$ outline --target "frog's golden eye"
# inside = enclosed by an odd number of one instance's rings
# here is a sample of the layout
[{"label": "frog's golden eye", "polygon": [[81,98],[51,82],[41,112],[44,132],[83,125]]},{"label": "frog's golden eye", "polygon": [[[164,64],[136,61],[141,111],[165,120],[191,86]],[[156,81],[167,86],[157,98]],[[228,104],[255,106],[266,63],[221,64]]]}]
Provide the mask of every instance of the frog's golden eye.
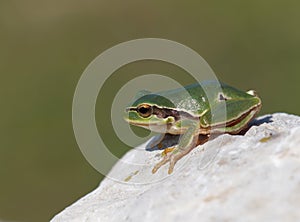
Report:
[{"label": "frog's golden eye", "polygon": [[150,117],[148,116],[152,115],[153,111],[152,107],[150,105],[146,104],[142,104],[138,106],[137,111],[139,114],[141,116],[145,118]]}]

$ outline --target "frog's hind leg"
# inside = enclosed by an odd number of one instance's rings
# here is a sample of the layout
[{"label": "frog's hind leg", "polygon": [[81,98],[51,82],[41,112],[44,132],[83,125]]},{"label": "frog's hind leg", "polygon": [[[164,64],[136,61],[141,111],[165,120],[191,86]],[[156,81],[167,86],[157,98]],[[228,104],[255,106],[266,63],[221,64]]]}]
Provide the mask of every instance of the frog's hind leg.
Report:
[{"label": "frog's hind leg", "polygon": [[194,148],[197,146],[198,141],[198,137],[197,130],[198,132],[197,124],[193,124],[195,125],[191,125],[188,129],[181,137],[178,145],[176,145],[172,151],[167,153],[166,154],[160,162],[155,165],[152,171],[152,173],[154,173],[162,166],[168,162],[170,162],[168,173],[171,174],[177,161],[187,154]]},{"label": "frog's hind leg", "polygon": [[210,134],[206,134],[204,135],[200,134],[198,138],[198,140],[196,146],[202,145],[208,141],[211,137],[214,138],[217,136],[213,135],[211,136]]}]

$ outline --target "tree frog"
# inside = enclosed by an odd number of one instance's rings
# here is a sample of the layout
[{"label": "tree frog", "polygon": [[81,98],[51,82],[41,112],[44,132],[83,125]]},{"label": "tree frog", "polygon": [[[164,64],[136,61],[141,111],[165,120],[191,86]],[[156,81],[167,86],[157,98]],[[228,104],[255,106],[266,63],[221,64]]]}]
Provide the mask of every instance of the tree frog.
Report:
[{"label": "tree frog", "polygon": [[[125,120],[131,124],[152,130],[162,134],[150,145],[153,147],[159,144],[164,138],[166,134],[181,134],[178,144],[173,147],[167,148],[168,152],[166,152],[161,161],[156,164],[151,172],[154,173],[163,165],[169,162],[169,168],[168,173],[171,174],[177,161],[184,156],[201,143],[201,139],[206,138],[213,134],[223,133],[236,134],[248,127],[248,124],[260,110],[262,104],[261,100],[253,90],[246,92],[239,90],[224,83],[220,83],[215,81],[208,81],[200,84],[196,83],[185,87],[154,93],[147,92],[136,100],[133,104],[126,108],[126,113]],[[225,109],[227,114],[221,119],[213,117]],[[209,91],[209,98],[207,93]]]}]

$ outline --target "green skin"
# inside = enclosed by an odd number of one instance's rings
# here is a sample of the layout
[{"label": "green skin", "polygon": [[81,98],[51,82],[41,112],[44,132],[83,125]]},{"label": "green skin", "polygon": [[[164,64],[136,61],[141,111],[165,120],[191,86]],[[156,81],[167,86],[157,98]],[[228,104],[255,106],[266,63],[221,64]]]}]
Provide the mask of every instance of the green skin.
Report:
[{"label": "green skin", "polygon": [[249,123],[259,111],[261,107],[261,101],[254,91],[251,90],[247,92],[241,91],[223,83],[210,81],[200,84],[194,84],[178,89],[165,91],[157,93],[144,92],[131,106],[126,109],[126,115],[125,120],[131,124],[149,129],[162,134],[151,142],[151,147],[158,145],[163,139],[166,133],[173,134],[182,134],[179,143],[173,148],[171,152],[167,153],[159,163],[155,165],[152,171],[154,173],[163,165],[170,161],[168,173],[172,173],[175,163],[199,144],[199,139],[201,135],[209,136],[213,134],[225,133],[236,134],[247,127]]}]

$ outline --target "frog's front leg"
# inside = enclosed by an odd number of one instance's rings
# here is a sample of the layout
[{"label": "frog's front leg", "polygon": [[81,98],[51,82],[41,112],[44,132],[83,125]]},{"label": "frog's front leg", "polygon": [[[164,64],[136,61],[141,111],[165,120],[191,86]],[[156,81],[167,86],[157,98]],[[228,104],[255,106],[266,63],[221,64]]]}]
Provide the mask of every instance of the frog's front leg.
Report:
[{"label": "frog's front leg", "polygon": [[187,154],[194,148],[197,146],[198,138],[198,123],[196,122],[191,124],[187,130],[181,137],[178,145],[176,145],[172,151],[167,153],[166,154],[160,162],[155,165],[152,171],[152,173],[156,173],[157,170],[162,166],[168,162],[170,162],[168,173],[171,174],[177,161]]}]

